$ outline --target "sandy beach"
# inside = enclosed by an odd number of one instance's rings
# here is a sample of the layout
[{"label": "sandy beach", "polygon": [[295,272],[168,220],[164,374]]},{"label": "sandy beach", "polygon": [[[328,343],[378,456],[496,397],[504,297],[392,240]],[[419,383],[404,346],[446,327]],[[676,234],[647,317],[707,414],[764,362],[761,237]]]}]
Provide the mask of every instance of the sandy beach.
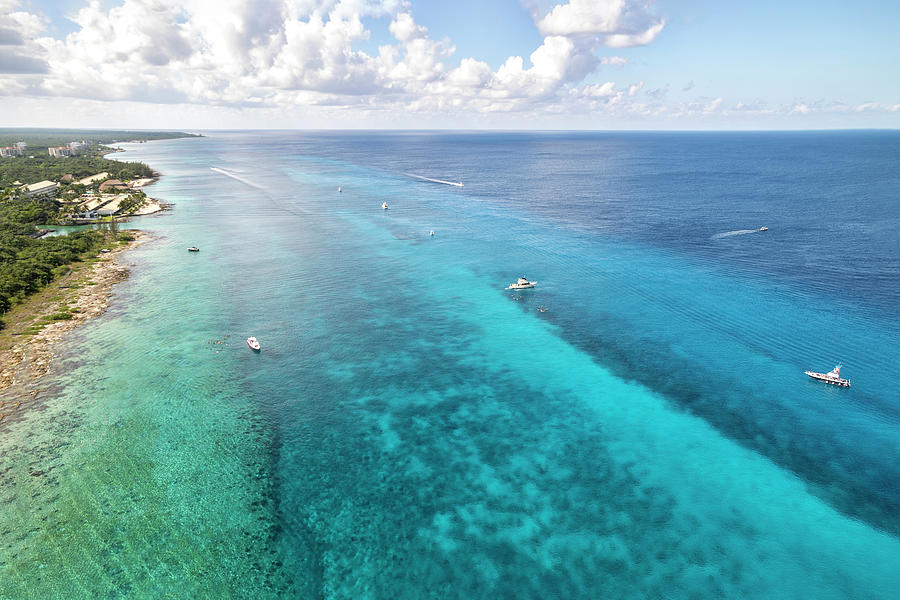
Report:
[{"label": "sandy beach", "polygon": [[[151,236],[139,231],[131,231],[135,239],[129,243],[99,254],[95,263],[76,266],[69,275],[56,280],[25,303],[8,312],[5,317],[9,325],[0,334],[0,421],[11,418],[27,407],[29,402],[37,396],[39,380],[49,371],[54,354],[54,347],[70,331],[86,321],[102,314],[109,304],[112,286],[127,278],[130,269],[123,263],[124,252],[146,242]],[[43,317],[65,310],[72,314],[72,319],[47,322]],[[38,332],[32,333],[41,323],[46,323]]]},{"label": "sandy beach", "polygon": [[143,216],[157,213],[164,210],[168,209],[169,205],[161,203],[154,199],[148,197],[144,204],[137,210],[129,216]]}]

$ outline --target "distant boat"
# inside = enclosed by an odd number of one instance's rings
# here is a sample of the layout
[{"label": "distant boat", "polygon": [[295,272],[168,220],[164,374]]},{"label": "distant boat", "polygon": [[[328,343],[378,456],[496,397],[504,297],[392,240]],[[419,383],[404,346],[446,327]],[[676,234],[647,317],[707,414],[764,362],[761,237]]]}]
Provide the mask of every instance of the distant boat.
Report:
[{"label": "distant boat", "polygon": [[247,338],[247,343],[250,348],[255,352],[259,352],[261,348],[259,343],[257,339],[254,337],[251,337]]},{"label": "distant boat", "polygon": [[430,232],[430,236],[434,236],[435,234],[435,233],[432,229]]},{"label": "distant boat", "polygon": [[840,375],[840,370],[843,366],[839,364],[831,371],[827,373],[821,373],[809,371],[805,371],[806,375],[813,379],[834,385],[845,387],[850,387],[850,380],[841,378]]},{"label": "distant boat", "polygon": [[387,210],[388,208],[388,206],[386,202],[383,202],[382,204],[382,208],[383,210]]},{"label": "distant boat", "polygon": [[193,247],[189,247],[186,249],[190,252],[199,252],[199,248],[195,246],[191,246]]},{"label": "distant boat", "polygon": [[769,228],[764,226],[760,228],[759,231],[768,231]]},{"label": "distant boat", "polygon": [[519,277],[517,282],[510,284],[506,289],[510,290],[514,290],[534,288],[537,282],[528,280],[524,277]]},{"label": "distant boat", "polygon": [[339,186],[337,190],[339,193],[342,192],[342,187]]}]

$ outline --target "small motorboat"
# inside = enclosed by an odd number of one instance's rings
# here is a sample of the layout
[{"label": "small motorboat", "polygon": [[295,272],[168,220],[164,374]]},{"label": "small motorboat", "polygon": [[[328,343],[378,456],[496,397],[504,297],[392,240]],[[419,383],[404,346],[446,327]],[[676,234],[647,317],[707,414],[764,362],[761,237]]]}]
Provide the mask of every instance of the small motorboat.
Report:
[{"label": "small motorboat", "polygon": [[261,348],[259,343],[257,339],[254,337],[251,337],[247,338],[247,343],[250,348],[255,352],[259,352]]},{"label": "small motorboat", "polygon": [[387,210],[388,208],[388,206],[386,202],[383,202],[382,204],[382,208],[383,210]]},{"label": "small motorboat", "polygon": [[340,194],[342,192],[342,188],[340,185],[337,190]]},{"label": "small motorboat", "polygon": [[831,371],[827,373],[821,373],[809,371],[805,371],[805,374],[809,376],[810,378],[830,384],[845,387],[850,387],[850,379],[845,379],[840,377],[840,370],[843,366],[839,364]]},{"label": "small motorboat", "polygon": [[190,252],[199,252],[199,248],[195,246],[191,246],[186,249]]},{"label": "small motorboat", "polygon": [[430,232],[430,236],[434,236],[435,234],[434,230],[431,230]]},{"label": "small motorboat", "polygon": [[760,232],[767,231],[768,231],[769,228],[765,226],[764,226],[759,229]]},{"label": "small motorboat", "polygon": [[517,281],[509,285],[506,289],[511,290],[516,290],[534,288],[537,282],[528,280],[524,277],[519,277]]}]

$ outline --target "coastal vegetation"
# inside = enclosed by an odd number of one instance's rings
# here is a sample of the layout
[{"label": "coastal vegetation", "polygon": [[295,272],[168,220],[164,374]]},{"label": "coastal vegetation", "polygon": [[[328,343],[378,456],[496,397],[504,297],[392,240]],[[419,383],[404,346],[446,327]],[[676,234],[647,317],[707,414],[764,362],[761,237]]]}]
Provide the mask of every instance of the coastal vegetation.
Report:
[{"label": "coastal vegetation", "polygon": [[203,137],[199,135],[173,131],[168,132],[156,131],[113,130],[67,129],[13,128],[0,128],[0,146],[8,146],[24,140],[28,145],[30,155],[38,150],[43,149],[45,154],[48,147],[64,145],[73,140],[88,140],[95,144],[102,145],[130,141],[145,141],[194,137]]},{"label": "coastal vegetation", "polygon": [[70,174],[75,180],[106,171],[112,178],[123,180],[152,177],[153,171],[148,165],[138,162],[121,162],[97,156],[53,157],[45,154],[32,157],[0,158],[0,189],[12,188],[17,181],[25,184],[45,180],[56,181]]},{"label": "coastal vegetation", "polygon": [[55,210],[52,200],[42,200],[11,198],[0,204],[0,314],[5,313],[10,307],[23,301],[29,296],[45,286],[56,277],[68,272],[71,264],[83,261],[96,254],[101,247],[118,242],[118,233],[107,228],[103,231],[89,230],[73,233],[69,235],[37,239],[31,237],[36,224],[45,223]]},{"label": "coastal vegetation", "polygon": [[[18,156],[0,156],[0,189],[10,187],[17,181],[27,184],[43,180],[55,180],[70,174],[76,179],[101,172],[107,172],[113,178],[126,179],[152,176],[152,169],[144,164],[136,162],[123,162],[106,159],[104,155],[114,151],[110,144],[125,141],[141,141],[190,137],[200,137],[195,134],[180,132],[114,131],[82,130],[76,129],[56,130],[21,128],[0,128],[0,148],[25,144]],[[48,149],[72,144],[78,142],[78,148],[73,156],[50,156]]]}]

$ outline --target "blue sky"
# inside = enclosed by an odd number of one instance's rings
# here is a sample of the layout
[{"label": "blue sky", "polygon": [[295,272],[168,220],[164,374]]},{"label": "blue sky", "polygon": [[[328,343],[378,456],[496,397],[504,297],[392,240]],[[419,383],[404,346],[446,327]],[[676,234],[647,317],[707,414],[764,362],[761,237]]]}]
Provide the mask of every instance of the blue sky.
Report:
[{"label": "blue sky", "polygon": [[900,126],[900,44],[894,28],[900,21],[900,2],[717,2],[705,0],[457,0],[453,2],[399,0],[0,0],[0,126],[402,128],[607,129],[802,129]]}]

